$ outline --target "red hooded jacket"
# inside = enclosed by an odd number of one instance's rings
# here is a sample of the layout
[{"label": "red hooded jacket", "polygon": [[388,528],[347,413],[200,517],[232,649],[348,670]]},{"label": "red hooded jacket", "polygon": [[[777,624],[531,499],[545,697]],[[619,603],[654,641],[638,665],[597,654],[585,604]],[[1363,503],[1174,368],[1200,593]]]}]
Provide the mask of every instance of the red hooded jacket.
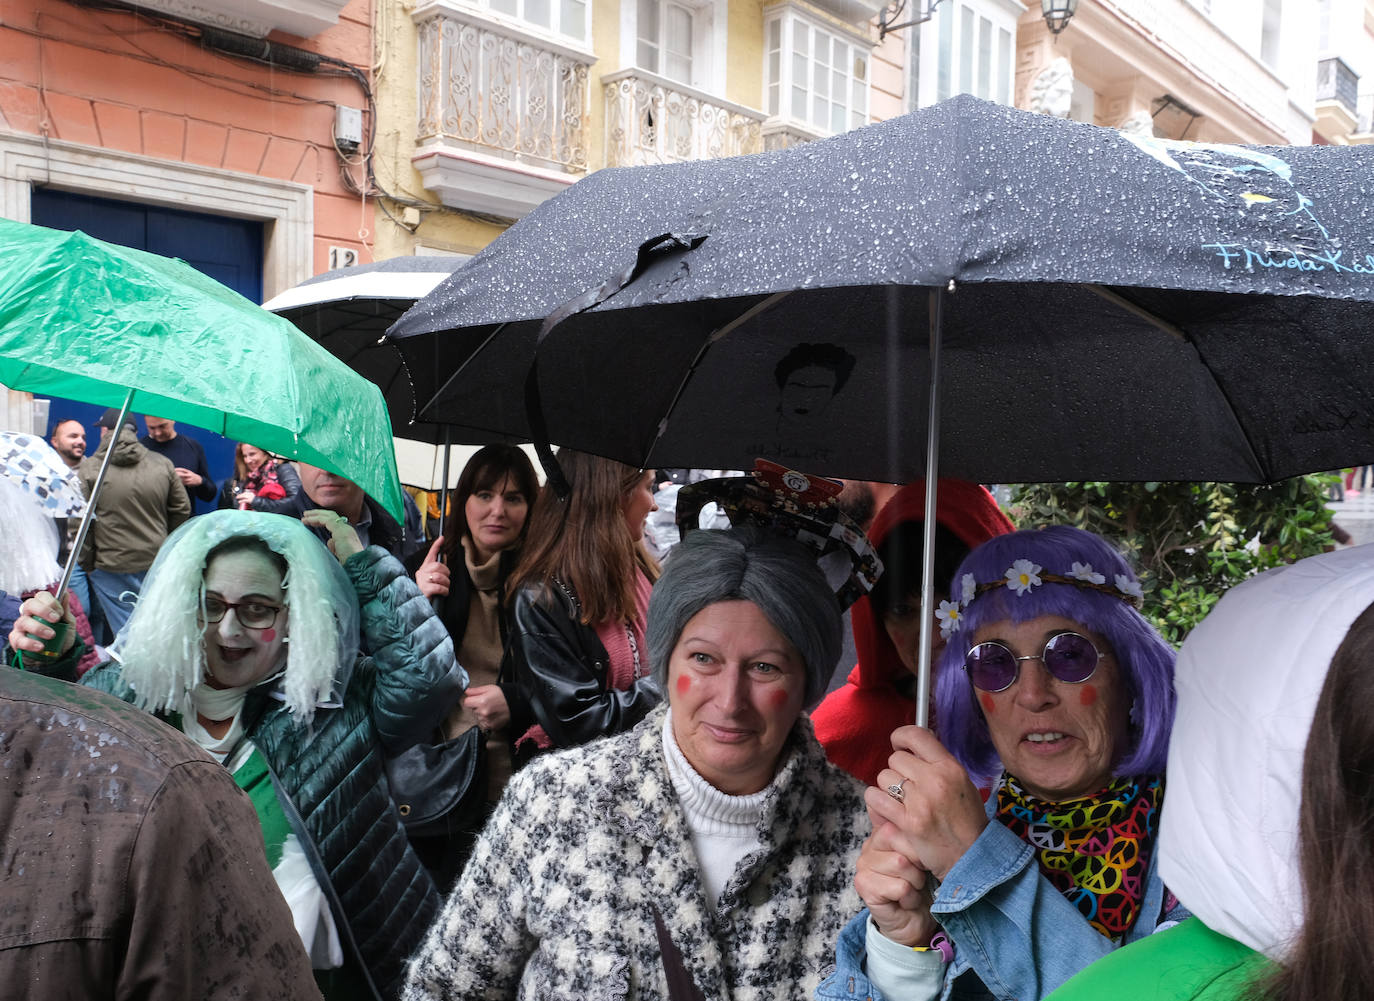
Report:
[{"label": "red hooded jacket", "polygon": [[[885,767],[891,751],[889,734],[898,727],[915,721],[915,703],[897,685],[910,676],[868,596],[858,599],[850,613],[858,661],[845,685],[828,695],[811,714],[816,735],[831,762],[869,785],[876,785],[878,771]],[[940,479],[937,494],[937,520],[972,549],[995,536],[1015,530],[987,489],[962,480]],[[924,521],[925,485],[923,479],[903,487],[879,511],[868,534],[877,549],[899,523]]]}]

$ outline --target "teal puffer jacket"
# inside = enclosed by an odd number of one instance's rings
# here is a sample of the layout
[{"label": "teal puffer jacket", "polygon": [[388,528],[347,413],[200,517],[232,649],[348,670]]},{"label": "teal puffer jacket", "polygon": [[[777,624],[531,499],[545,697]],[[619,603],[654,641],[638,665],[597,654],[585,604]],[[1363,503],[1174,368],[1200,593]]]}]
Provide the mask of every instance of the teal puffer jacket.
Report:
[{"label": "teal puffer jacket", "polygon": [[[265,755],[315,846],[348,925],[339,935],[348,951],[348,932],[383,998],[398,995],[405,964],[439,911],[442,899],[425,869],[411,849],[385,779],[382,759],[428,737],[466,685],[466,675],[457,664],[449,635],[398,560],[374,546],[347,559],[344,567],[360,598],[362,636],[372,656],[358,656],[340,706],[318,708],[310,725],[300,725],[277,699],[255,693],[243,707],[247,736]],[[112,662],[90,672],[82,681],[127,697],[132,694],[118,677],[118,666]]]}]

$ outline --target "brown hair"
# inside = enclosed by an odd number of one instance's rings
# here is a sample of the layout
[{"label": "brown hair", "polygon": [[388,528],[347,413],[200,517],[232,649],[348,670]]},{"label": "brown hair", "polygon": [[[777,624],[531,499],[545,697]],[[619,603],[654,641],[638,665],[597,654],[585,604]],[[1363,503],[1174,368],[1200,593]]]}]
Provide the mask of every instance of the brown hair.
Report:
[{"label": "brown hair", "polygon": [[240,442],[235,445],[234,454],[234,478],[237,483],[242,484],[246,479],[248,475],[248,471],[246,463],[243,457],[243,443]]},{"label": "brown hair", "polygon": [[235,479],[240,485],[246,480],[250,473],[243,455],[243,448],[247,445],[264,453],[263,466],[275,460],[275,456],[265,449],[247,442],[240,442],[235,445],[234,458]]},{"label": "brown hair", "polygon": [[1298,850],[1304,905],[1303,926],[1288,963],[1257,985],[1256,995],[1269,1001],[1364,1001],[1374,980],[1374,960],[1368,948],[1374,937],[1374,715],[1369,708],[1374,702],[1374,608],[1373,604],[1356,619],[1334,655],[1316,707],[1303,761]]},{"label": "brown hair", "polygon": [[581,606],[581,621],[586,624],[614,621],[629,622],[637,615],[635,569],[642,570],[651,582],[657,580],[660,568],[640,543],[631,538],[622,507],[627,496],[637,487],[645,473],[623,463],[561,448],[556,457],[572,489],[569,497],[561,502],[546,483],[527,523],[527,537],[519,560],[509,579],[507,593],[512,596],[522,584],[533,583],[547,590],[555,577],[572,587]]},{"label": "brown hair", "polygon": [[[466,522],[465,509],[467,501],[472,494],[480,490],[492,490],[508,478],[523,495],[528,505],[526,518],[516,545],[522,545],[528,533],[536,504],[538,489],[538,481],[531,461],[521,448],[510,445],[488,445],[474,453],[464,467],[457,485],[449,498],[449,515],[445,523],[446,539],[441,551],[446,564],[461,566],[464,557],[460,547],[460,539],[471,534]],[[461,530],[456,532],[449,530],[455,519]]]}]

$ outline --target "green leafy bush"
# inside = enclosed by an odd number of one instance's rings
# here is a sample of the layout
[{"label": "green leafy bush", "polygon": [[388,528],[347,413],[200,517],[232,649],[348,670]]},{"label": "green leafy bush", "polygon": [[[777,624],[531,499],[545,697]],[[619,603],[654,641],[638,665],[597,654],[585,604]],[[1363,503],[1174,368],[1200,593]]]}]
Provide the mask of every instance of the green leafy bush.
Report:
[{"label": "green leafy bush", "polygon": [[1271,486],[1218,483],[1138,483],[1082,482],[1021,485],[1012,490],[1011,516],[1020,528],[1065,524],[1089,530],[1109,539],[1128,554],[1140,575],[1144,593],[1143,613],[1176,646],[1230,587],[1263,570],[1324,551],[1333,545],[1330,512],[1325,502],[1334,474],[1320,474],[1294,478]]}]

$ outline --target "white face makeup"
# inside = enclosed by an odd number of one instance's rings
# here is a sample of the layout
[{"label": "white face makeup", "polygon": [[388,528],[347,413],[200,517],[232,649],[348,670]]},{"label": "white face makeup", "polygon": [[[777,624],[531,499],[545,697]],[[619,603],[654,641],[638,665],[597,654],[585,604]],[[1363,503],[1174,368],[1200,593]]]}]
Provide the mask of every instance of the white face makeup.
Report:
[{"label": "white face makeup", "polygon": [[271,559],[258,550],[246,549],[217,555],[206,568],[204,579],[207,599],[213,598],[230,605],[263,607],[247,611],[250,619],[267,607],[280,609],[271,625],[261,628],[246,627],[240,619],[243,610],[237,607],[227,608],[219,622],[206,623],[203,641],[207,667],[207,683],[216,688],[231,688],[255,683],[275,673],[284,666],[286,625],[285,592],[282,586],[282,576]]}]

